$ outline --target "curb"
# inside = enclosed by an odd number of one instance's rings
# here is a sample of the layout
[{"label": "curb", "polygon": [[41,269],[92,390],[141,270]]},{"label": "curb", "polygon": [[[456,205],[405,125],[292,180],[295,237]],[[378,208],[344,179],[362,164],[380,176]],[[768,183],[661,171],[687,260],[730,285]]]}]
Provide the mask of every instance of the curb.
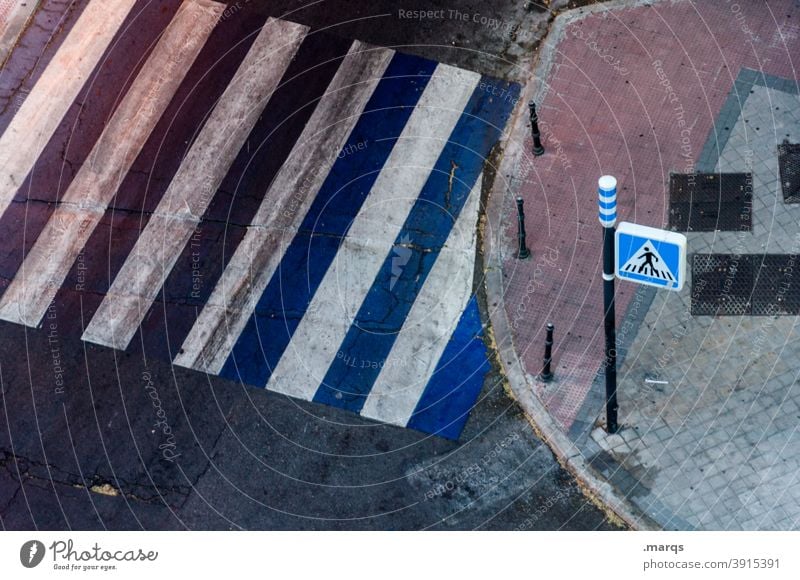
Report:
[{"label": "curb", "polygon": [[587,16],[598,12],[652,4],[653,0],[613,0],[605,3],[566,11],[556,16],[549,32],[532,64],[532,81],[524,87],[508,125],[510,129],[504,140],[504,152],[491,190],[486,209],[486,228],[491,235],[483,236],[482,254],[490,328],[502,370],[508,381],[510,394],[520,405],[542,440],[550,447],[560,464],[572,474],[590,498],[600,505],[614,519],[620,520],[635,530],[655,531],[664,529],[631,501],[617,488],[590,465],[577,446],[559,426],[536,395],[514,347],[513,337],[505,307],[503,288],[502,249],[509,246],[503,238],[502,216],[507,215],[515,194],[514,180],[526,152],[523,145],[528,134],[527,122],[523,122],[529,100],[540,100],[549,88],[546,79],[552,68],[557,46],[563,38],[566,26]]}]

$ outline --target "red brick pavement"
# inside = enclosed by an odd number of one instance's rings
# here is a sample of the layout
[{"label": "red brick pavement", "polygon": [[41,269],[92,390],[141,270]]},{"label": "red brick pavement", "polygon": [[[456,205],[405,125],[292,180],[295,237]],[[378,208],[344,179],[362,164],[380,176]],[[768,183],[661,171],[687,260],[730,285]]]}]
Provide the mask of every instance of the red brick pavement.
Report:
[{"label": "red brick pavement", "polygon": [[[797,78],[791,58],[800,56],[800,13],[791,1],[746,1],[705,0],[672,2],[595,13],[566,26],[547,79],[547,93],[538,106],[546,154],[533,160],[527,176],[524,161],[520,191],[525,200],[528,244],[534,253],[532,261],[520,262],[510,252],[504,263],[505,307],[514,331],[515,345],[527,371],[534,376],[540,369],[545,322],[556,323],[555,367],[559,380],[547,386],[537,384],[537,393],[565,429],[572,424],[603,358],[601,230],[597,217],[596,186],[599,176],[610,173],[618,178],[619,219],[659,227],[666,225],[668,210],[668,178],[670,171],[691,172],[741,66],[782,77]],[[633,284],[617,281],[618,322],[637,289]],[[508,240],[516,240],[516,221],[509,218],[506,223]]]}]

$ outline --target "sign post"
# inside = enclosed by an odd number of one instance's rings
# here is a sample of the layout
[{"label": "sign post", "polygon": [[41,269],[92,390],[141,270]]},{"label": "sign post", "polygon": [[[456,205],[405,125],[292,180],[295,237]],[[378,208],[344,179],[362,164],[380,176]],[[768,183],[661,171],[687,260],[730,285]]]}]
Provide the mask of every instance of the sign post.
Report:
[{"label": "sign post", "polygon": [[599,220],[603,228],[603,270],[604,304],[605,352],[606,414],[606,429],[609,434],[617,433],[618,427],[618,410],[616,380],[616,340],[615,321],[614,276],[616,207],[616,195],[617,181],[613,176],[607,175],[601,177],[598,181],[598,192]]},{"label": "sign post", "polygon": [[605,360],[606,406],[606,430],[610,435],[618,431],[618,411],[616,373],[616,340],[614,282],[616,278],[678,292],[685,286],[687,237],[678,233],[621,221],[616,229],[617,203],[616,197],[617,181],[613,176],[607,175],[598,179],[598,194],[599,220],[603,228],[603,274],[604,296]]}]

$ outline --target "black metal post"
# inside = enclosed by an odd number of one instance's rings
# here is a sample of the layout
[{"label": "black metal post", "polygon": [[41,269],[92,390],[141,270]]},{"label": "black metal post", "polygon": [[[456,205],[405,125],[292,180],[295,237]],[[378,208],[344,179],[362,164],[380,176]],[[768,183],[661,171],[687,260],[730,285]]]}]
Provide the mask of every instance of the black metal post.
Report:
[{"label": "black metal post", "polygon": [[533,155],[538,156],[544,154],[545,150],[542,144],[538,124],[538,116],[536,110],[536,106],[534,101],[530,101],[528,105],[529,107],[531,130],[532,128],[533,148]]},{"label": "black metal post", "polygon": [[604,317],[605,339],[605,366],[606,400],[607,432],[611,434],[618,432],[618,411],[616,373],[616,342],[615,319],[614,274],[614,248],[615,227],[603,227],[604,267]]},{"label": "black metal post", "polygon": [[554,325],[551,323],[546,323],[546,334],[543,369],[538,377],[544,382],[548,382],[552,380],[553,374],[551,370],[552,352],[553,339]]},{"label": "black metal post", "polygon": [[524,201],[522,197],[517,197],[516,201],[518,216],[518,259],[527,259],[530,255],[530,251],[526,244],[526,235],[524,217],[524,211],[523,207]]}]

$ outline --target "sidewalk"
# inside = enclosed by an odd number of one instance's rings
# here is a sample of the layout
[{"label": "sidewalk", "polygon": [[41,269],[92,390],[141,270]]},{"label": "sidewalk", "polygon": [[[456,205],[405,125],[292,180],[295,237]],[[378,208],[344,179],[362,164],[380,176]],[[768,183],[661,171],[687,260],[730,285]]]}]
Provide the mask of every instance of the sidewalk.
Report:
[{"label": "sidewalk", "polygon": [[[490,316],[511,388],[562,460],[610,507],[635,527],[677,529],[796,529],[800,527],[800,386],[797,382],[800,358],[796,316],[692,316],[690,297],[715,300],[713,289],[689,281],[681,293],[657,291],[618,280],[616,288],[621,433],[610,437],[598,426],[603,425],[601,228],[597,220],[596,187],[598,177],[608,173],[618,178],[619,220],[666,228],[670,214],[669,172],[752,172],[752,206],[746,209],[750,230],[719,225],[732,231],[688,232],[689,270],[693,254],[797,254],[800,247],[800,205],[785,204],[778,174],[778,143],[800,141],[800,107],[793,54],[800,54],[800,12],[792,1],[734,3],[715,1],[612,2],[562,14],[542,47],[537,71],[526,96],[536,100],[546,155],[533,158],[526,110],[521,110],[490,203],[484,248]],[[525,198],[527,237],[533,257],[526,261],[516,260],[515,194]],[[759,292],[779,303],[798,299],[800,288],[782,269],[788,291],[778,294],[777,270],[768,272]],[[539,381],[546,322],[555,323],[554,382]]]}]

